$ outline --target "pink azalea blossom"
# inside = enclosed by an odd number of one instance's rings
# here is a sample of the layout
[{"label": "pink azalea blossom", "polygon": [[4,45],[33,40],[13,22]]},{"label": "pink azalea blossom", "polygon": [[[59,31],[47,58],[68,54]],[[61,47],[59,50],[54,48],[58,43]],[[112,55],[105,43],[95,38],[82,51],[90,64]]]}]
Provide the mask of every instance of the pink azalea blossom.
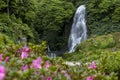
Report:
[{"label": "pink azalea blossom", "polygon": [[26,45],[24,48],[23,46],[23,51],[28,52],[30,52],[30,50]]},{"label": "pink azalea blossom", "polygon": [[2,58],[3,54],[0,54],[0,61],[2,61]]},{"label": "pink azalea blossom", "polygon": [[70,75],[67,73],[64,74],[64,76],[68,79],[66,80],[70,80]]},{"label": "pink azalea blossom", "polygon": [[61,73],[65,74],[67,72],[64,70],[62,70]]},{"label": "pink azalea blossom", "polygon": [[23,47],[18,50],[19,53],[21,53],[21,58],[23,59],[28,57],[28,52],[30,52],[30,49],[26,46]]},{"label": "pink azalea blossom", "polygon": [[19,53],[26,52],[28,52],[26,53],[30,52],[30,49],[26,46],[23,47],[18,50]]},{"label": "pink azalea blossom", "polygon": [[52,78],[50,77],[48,77],[47,80],[52,80]]},{"label": "pink azalea blossom", "polygon": [[6,70],[4,66],[0,65],[0,80],[3,80],[5,78],[6,74]]},{"label": "pink azalea blossom", "polygon": [[43,68],[41,66],[41,62],[42,60],[39,56],[37,59],[32,61],[31,69],[32,68]]},{"label": "pink azalea blossom", "polygon": [[21,57],[23,59],[28,57],[28,53],[24,52],[22,52]]},{"label": "pink azalea blossom", "polygon": [[64,75],[67,79],[68,80],[70,79],[70,75],[64,70],[63,70],[60,72],[64,74]]},{"label": "pink azalea blossom", "polygon": [[45,68],[49,68],[50,66],[50,65],[49,61],[46,61],[45,64]]},{"label": "pink azalea blossom", "polygon": [[23,66],[22,67],[22,71],[26,71],[28,69],[28,65],[27,64]]},{"label": "pink azalea blossom", "polygon": [[90,76],[85,79],[87,80],[94,80],[94,77],[92,76]]},{"label": "pink azalea blossom", "polygon": [[45,76],[43,75],[41,75],[41,80],[45,80]]},{"label": "pink azalea blossom", "polygon": [[7,56],[4,61],[7,62],[9,61],[9,57]]},{"label": "pink azalea blossom", "polygon": [[93,60],[92,62],[88,67],[88,68],[92,68],[93,69],[97,68],[96,64]]}]

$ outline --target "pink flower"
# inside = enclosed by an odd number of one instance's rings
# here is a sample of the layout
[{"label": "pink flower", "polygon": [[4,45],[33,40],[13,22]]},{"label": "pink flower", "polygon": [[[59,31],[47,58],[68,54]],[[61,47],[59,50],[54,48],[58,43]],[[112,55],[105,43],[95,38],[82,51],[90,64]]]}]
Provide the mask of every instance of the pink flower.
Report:
[{"label": "pink flower", "polygon": [[68,73],[64,70],[62,70],[61,73],[66,74],[64,73]]},{"label": "pink flower", "polygon": [[64,75],[67,79],[68,80],[70,79],[70,75],[67,73],[64,74]]},{"label": "pink flower", "polygon": [[45,76],[43,75],[41,75],[41,80],[45,80]]},{"label": "pink flower", "polygon": [[64,74],[64,75],[67,79],[68,80],[70,79],[70,75],[64,70],[63,70],[60,72]]},{"label": "pink flower", "polygon": [[22,67],[22,71],[24,71],[28,69],[28,65],[27,64],[23,66]]},{"label": "pink flower", "polygon": [[46,61],[45,66],[45,68],[49,68],[50,66],[49,61]]},{"label": "pink flower", "polygon": [[31,69],[32,68],[43,68],[41,66],[41,62],[42,60],[39,56],[37,59],[32,61]]},{"label": "pink flower", "polygon": [[22,52],[21,57],[23,59],[28,57],[28,53],[24,52]]},{"label": "pink flower", "polygon": [[94,80],[94,77],[92,76],[90,76],[85,79],[87,80]]},{"label": "pink flower", "polygon": [[88,68],[92,68],[93,69],[97,68],[96,64],[93,60],[92,62],[88,67]]},{"label": "pink flower", "polygon": [[6,70],[4,66],[0,65],[0,80],[3,80],[5,78],[6,74]]},{"label": "pink flower", "polygon": [[28,52],[26,53],[30,52],[30,49],[26,46],[23,47],[18,50],[19,53],[26,52]]},{"label": "pink flower", "polygon": [[50,77],[48,77],[47,80],[52,80],[52,78]]},{"label": "pink flower", "polygon": [[4,61],[7,62],[9,61],[9,57],[7,56]]},{"label": "pink flower", "polygon": [[26,46],[23,47],[18,50],[19,53],[21,53],[21,58],[23,59],[28,57],[28,52],[30,52],[30,49]]},{"label": "pink flower", "polygon": [[24,48],[23,46],[23,51],[28,52],[30,52],[30,50],[26,45]]},{"label": "pink flower", "polygon": [[0,54],[0,61],[2,61],[2,58],[3,54]]}]

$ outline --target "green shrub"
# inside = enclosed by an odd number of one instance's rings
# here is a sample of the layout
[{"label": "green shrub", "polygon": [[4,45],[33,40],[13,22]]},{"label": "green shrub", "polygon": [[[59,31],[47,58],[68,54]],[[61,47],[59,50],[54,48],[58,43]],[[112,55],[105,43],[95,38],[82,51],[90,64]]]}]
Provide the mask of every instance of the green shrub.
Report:
[{"label": "green shrub", "polygon": [[[31,29],[30,28],[27,24],[23,23],[21,19],[19,17],[18,19],[14,16],[16,15],[11,15],[9,20],[8,18],[8,15],[4,13],[5,14],[0,14],[0,32],[1,32],[7,35],[7,36],[11,37],[11,39],[15,42],[16,42],[20,39],[18,38],[27,37],[28,40],[32,42],[34,42],[35,38],[34,37],[33,30]],[[36,37],[37,39],[37,34]]]},{"label": "green shrub", "polygon": [[[86,79],[87,76],[91,76],[94,77],[94,80],[119,80],[120,78],[120,50],[119,41],[120,37],[117,35],[120,35],[120,32],[115,32],[117,33],[113,33],[108,35],[104,35],[96,37],[91,38],[80,44],[77,48],[75,52],[70,54],[66,53],[64,56],[64,59],[71,61],[79,61],[81,64],[81,68],[78,69],[76,73],[82,74],[80,76],[79,74],[81,80],[82,80]],[[92,61],[95,61],[96,63],[97,68],[95,69],[89,69],[88,67]],[[79,77],[75,77],[77,78],[72,80],[75,80]],[[76,76],[74,75],[71,77],[74,78],[73,76]]]},{"label": "green shrub", "polygon": [[[105,36],[96,37],[95,41],[100,43],[100,45],[103,45],[99,47],[93,46],[91,45],[96,45],[89,42],[92,40],[90,38],[87,42],[90,43],[88,47],[88,45],[84,48],[87,48],[85,49],[81,47],[81,51],[79,50],[76,51],[74,55],[69,54],[67,55],[66,53],[67,58],[65,59],[69,60],[76,61],[80,62],[80,65],[73,66],[69,66],[65,64],[66,60],[64,60],[61,58],[55,57],[57,58],[50,58],[46,56],[46,42],[42,42],[41,44],[37,45],[36,45],[32,43],[28,43],[28,46],[30,50],[27,52],[23,49],[24,43],[22,44],[18,44],[10,43],[0,45],[6,47],[2,48],[0,54],[3,54],[2,58],[0,58],[0,65],[2,65],[6,68],[7,72],[6,75],[5,80],[17,80],[15,79],[23,80],[27,80],[32,79],[39,80],[43,78],[43,76],[45,80],[49,77],[50,77],[54,80],[70,80],[68,79],[75,80],[79,80],[77,79],[83,80],[87,79],[89,77],[93,77],[94,79],[95,80],[119,80],[120,78],[120,56],[120,51],[113,51],[115,52],[110,51],[110,48],[116,47],[116,39],[114,39],[112,35],[108,35],[107,34],[108,38]],[[35,69],[30,66],[36,61],[33,61],[40,57],[42,58],[41,65],[42,68],[39,68]],[[21,58],[21,51],[22,49],[24,53],[28,53],[29,57],[28,55],[27,58]],[[21,68],[27,64],[28,65],[28,69],[24,71]],[[93,61],[95,62],[94,66],[96,67],[94,68],[89,68],[89,67]],[[47,68],[45,68],[46,62],[47,61],[49,61],[50,66]],[[5,62],[6,57],[9,57],[9,61]],[[104,45],[102,44],[101,41],[105,42],[109,42]],[[88,49],[87,49],[90,45],[91,46],[93,47]],[[104,41],[104,39],[108,40],[109,41]],[[117,35],[118,33],[117,34],[115,33],[114,35]],[[85,41],[84,43],[82,44],[85,44]],[[110,45],[111,43],[112,45],[112,46]],[[108,46],[108,50],[107,48]],[[113,45],[114,43],[114,46]],[[106,47],[103,47],[104,46]]]}]

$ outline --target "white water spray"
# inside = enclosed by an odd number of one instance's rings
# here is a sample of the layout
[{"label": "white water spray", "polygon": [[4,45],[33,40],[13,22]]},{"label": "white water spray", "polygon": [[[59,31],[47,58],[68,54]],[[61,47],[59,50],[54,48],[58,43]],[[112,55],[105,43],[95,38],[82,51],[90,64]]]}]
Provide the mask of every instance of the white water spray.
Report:
[{"label": "white water spray", "polygon": [[72,26],[71,31],[68,42],[69,53],[74,52],[78,44],[79,44],[85,40],[86,40],[87,36],[87,31],[85,17],[85,9],[86,9],[85,5],[81,5],[81,7],[80,5],[76,11],[73,22]]}]

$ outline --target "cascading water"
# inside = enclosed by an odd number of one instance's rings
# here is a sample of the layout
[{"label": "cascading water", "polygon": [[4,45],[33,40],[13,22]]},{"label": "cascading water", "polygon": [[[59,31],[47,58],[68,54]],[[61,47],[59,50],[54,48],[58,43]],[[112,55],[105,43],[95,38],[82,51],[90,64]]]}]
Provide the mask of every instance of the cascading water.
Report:
[{"label": "cascading water", "polygon": [[49,45],[47,47],[47,52],[49,57],[53,58],[57,57],[56,56],[55,52],[51,51]]},{"label": "cascading water", "polygon": [[47,47],[47,52],[51,52],[49,45]]},{"label": "cascading water", "polygon": [[81,5],[81,7],[80,5],[76,11],[73,22],[70,35],[69,37],[68,44],[69,53],[76,51],[75,50],[77,45],[81,43],[82,41],[86,40],[87,36],[87,31],[85,17],[85,9],[86,9],[85,5]]}]

